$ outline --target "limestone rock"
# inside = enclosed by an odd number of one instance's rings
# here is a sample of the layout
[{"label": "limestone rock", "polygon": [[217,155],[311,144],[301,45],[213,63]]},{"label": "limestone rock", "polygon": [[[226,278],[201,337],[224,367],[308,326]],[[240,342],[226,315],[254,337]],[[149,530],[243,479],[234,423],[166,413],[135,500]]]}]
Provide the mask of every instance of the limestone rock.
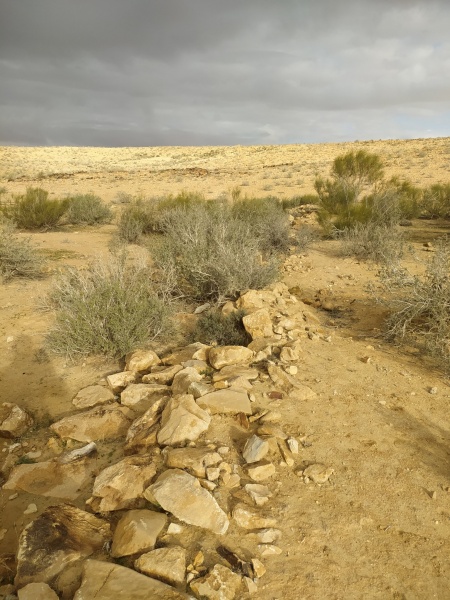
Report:
[{"label": "limestone rock", "polygon": [[109,389],[100,385],[93,385],[82,389],[77,394],[72,401],[74,406],[79,409],[83,409],[90,408],[97,405],[107,403],[115,399],[114,393]]},{"label": "limestone rock", "polygon": [[115,530],[111,550],[111,555],[117,558],[151,550],[154,548],[158,537],[167,522],[167,518],[165,514],[143,509],[145,510],[130,510],[120,519]]},{"label": "limestone rock", "polygon": [[217,534],[225,534],[229,525],[229,520],[212,495],[202,487],[196,478],[179,469],[169,469],[159,476],[155,483],[150,486],[144,494],[150,501],[156,500],[163,509],[171,513],[177,518],[186,523],[210,530]]},{"label": "limestone rock", "polygon": [[237,307],[241,309],[252,310],[260,309],[265,307],[274,303],[276,299],[276,295],[272,292],[267,290],[249,290],[244,294],[240,296],[236,303]]},{"label": "limestone rock", "polygon": [[15,581],[17,588],[32,582],[48,582],[74,562],[86,557],[99,550],[111,539],[110,527],[107,522],[91,514],[70,505],[51,506],[44,510],[42,514],[24,528],[19,539],[19,547],[17,557],[18,566]]},{"label": "limestone rock", "polygon": [[242,321],[245,329],[253,339],[262,338],[270,338],[273,334],[272,321],[268,309],[262,308],[243,317]]},{"label": "limestone rock", "polygon": [[250,464],[247,468],[247,472],[249,476],[252,480],[257,482],[262,481],[269,478],[275,474],[276,472],[275,466],[271,463],[263,460],[257,463]]},{"label": "limestone rock", "polygon": [[227,389],[212,392],[198,398],[197,403],[201,408],[208,409],[212,414],[227,413],[236,414],[241,412],[248,415],[252,414],[250,399],[246,391]]},{"label": "limestone rock", "polygon": [[192,359],[206,360],[210,347],[206,345],[199,342],[197,342],[174,351],[172,354],[162,358],[162,363],[166,365],[177,365]]},{"label": "limestone rock", "polygon": [[170,389],[167,386],[158,384],[142,384],[130,384],[121,394],[120,401],[122,405],[126,406],[136,412],[143,412],[150,408],[154,402],[164,398],[170,397],[171,393]]},{"label": "limestone rock", "polygon": [[211,466],[222,462],[222,458],[221,455],[206,448],[172,448],[167,452],[166,459],[166,465],[171,468],[185,469],[196,477],[205,478],[206,476],[206,469]]},{"label": "limestone rock", "polygon": [[188,393],[193,395],[195,399],[205,395],[215,390],[210,384],[205,383],[202,381],[197,381],[199,382],[194,382],[190,384],[188,389]]},{"label": "limestone rock", "polygon": [[253,357],[253,351],[243,346],[217,346],[219,347],[212,348],[209,353],[209,361],[212,367],[218,370],[226,366],[247,363],[251,361]]},{"label": "limestone rock", "polygon": [[142,378],[142,382],[147,384],[154,383],[162,385],[171,385],[176,374],[182,369],[182,365],[174,365],[169,367],[154,367],[149,374],[144,375]]},{"label": "limestone rock", "polygon": [[136,569],[149,576],[161,580],[166,583],[173,585],[178,585],[184,582],[186,567],[186,550],[180,546],[172,546],[174,547],[161,548],[151,551],[142,555],[135,561],[134,565]]},{"label": "limestone rock", "polygon": [[201,381],[202,377],[195,368],[191,367],[187,367],[178,372],[175,376],[173,380],[172,387],[172,391],[173,395],[180,395],[188,393],[188,390],[191,383],[197,382]]},{"label": "limestone rock", "polygon": [[57,595],[52,588],[45,583],[41,582],[42,583],[30,583],[18,591],[18,600],[59,600]]},{"label": "limestone rock", "polygon": [[151,407],[140,417],[134,420],[127,432],[125,443],[125,451],[128,453],[136,453],[147,450],[157,443],[156,437],[158,432],[159,427],[158,423],[163,409],[167,401],[167,398],[162,398],[159,400],[155,401]]},{"label": "limestone rock", "polygon": [[0,409],[0,437],[10,438],[19,437],[25,433],[33,424],[33,419],[26,411],[15,404],[6,402],[1,404]]},{"label": "limestone rock", "polygon": [[315,398],[317,394],[310,388],[300,382],[292,376],[286,373],[279,367],[275,365],[269,365],[268,370],[269,375],[273,382],[287,392],[292,399],[300,401]]},{"label": "limestone rock", "polygon": [[6,490],[22,490],[32,494],[48,497],[60,498],[66,500],[74,500],[81,494],[81,488],[87,484],[95,467],[93,461],[88,458],[83,458],[76,461],[64,464],[56,458],[48,461],[30,464],[21,464],[14,467],[7,482],[2,487]]},{"label": "limestone rock", "polygon": [[272,495],[268,487],[260,484],[246,484],[244,487],[245,490],[249,495],[257,506],[262,506],[267,503]]},{"label": "limestone rock", "polygon": [[276,519],[262,517],[259,512],[258,512],[244,504],[239,504],[234,507],[232,515],[234,520],[241,528],[248,529],[253,529],[270,528],[274,527],[277,523]]},{"label": "limestone rock", "polygon": [[161,423],[161,428],[157,435],[157,440],[160,445],[167,445],[174,446],[182,444],[188,441],[194,441],[204,432],[208,429],[212,417],[196,403],[192,395],[186,394],[187,395],[177,396],[169,400],[162,414]]},{"label": "limestone rock", "polygon": [[126,355],[125,359],[126,361],[126,371],[131,371],[141,373],[149,371],[152,366],[160,364],[160,360],[157,354],[151,350],[136,350]]},{"label": "limestone rock", "polygon": [[303,477],[311,480],[315,483],[320,484],[326,483],[331,475],[334,473],[334,469],[326,466],[320,463],[316,463],[307,467],[303,472]]},{"label": "limestone rock", "polygon": [[119,393],[126,387],[130,384],[135,382],[138,376],[136,372],[132,371],[124,371],[107,376],[106,380],[111,390],[115,393]]},{"label": "limestone rock", "polygon": [[103,470],[95,479],[93,487],[92,496],[86,503],[96,512],[105,512],[126,509],[135,508],[138,503],[144,501],[143,493],[156,474],[156,466],[150,462],[150,456],[129,456]]},{"label": "limestone rock", "polygon": [[193,580],[190,585],[191,588],[197,596],[209,600],[234,600],[241,587],[242,581],[242,577],[221,564],[216,564],[213,569],[209,572],[207,576]]},{"label": "limestone rock", "polygon": [[116,403],[105,406],[102,406],[64,418],[51,425],[50,428],[59,435],[63,439],[69,438],[77,440],[81,442],[88,442],[121,437],[125,435],[129,427],[134,414],[131,410]]},{"label": "limestone rock", "polygon": [[269,450],[269,443],[266,441],[255,435],[248,439],[244,447],[243,454],[244,459],[248,463],[254,463],[262,460]]},{"label": "limestone rock", "polygon": [[176,590],[168,585],[139,573],[131,569],[115,564],[90,559],[84,562],[82,583],[73,600],[147,600],[155,599],[162,600],[193,600],[191,596]]},{"label": "limestone rock", "polygon": [[292,347],[286,346],[282,348],[280,355],[280,360],[284,362],[287,362],[298,361],[300,357],[298,351]]},{"label": "limestone rock", "polygon": [[251,381],[258,379],[259,374],[258,370],[250,367],[234,365],[224,367],[219,371],[214,374],[212,379],[214,383],[215,382],[226,380],[230,381],[239,378],[244,378]]}]

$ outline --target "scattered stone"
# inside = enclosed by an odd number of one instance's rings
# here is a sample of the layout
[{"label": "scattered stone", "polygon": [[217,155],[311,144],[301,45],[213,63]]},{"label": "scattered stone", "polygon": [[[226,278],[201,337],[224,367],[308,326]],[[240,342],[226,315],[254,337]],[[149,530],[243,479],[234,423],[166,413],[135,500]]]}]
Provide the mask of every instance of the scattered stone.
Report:
[{"label": "scattered stone", "polygon": [[197,399],[215,390],[210,384],[204,383],[202,380],[197,382],[192,382],[189,386],[188,393],[193,395],[195,399]]},{"label": "scattered stone", "polygon": [[19,539],[19,547],[17,557],[17,573],[15,579],[15,586],[20,587],[37,580],[48,582],[74,562],[78,562],[82,559],[101,549],[111,538],[110,526],[107,522],[91,514],[70,505],[60,505],[46,508],[42,514],[24,528]]},{"label": "scattered stone", "polygon": [[218,534],[225,534],[229,525],[229,521],[226,515],[209,492],[202,487],[196,478],[179,469],[170,469],[161,474],[156,481],[144,492],[144,496],[151,502],[155,500],[165,510],[171,513],[183,522],[210,530]]},{"label": "scattered stone", "polygon": [[74,406],[79,409],[86,409],[100,404],[104,404],[114,400],[116,395],[109,389],[100,385],[93,385],[82,389],[77,394],[72,401]]},{"label": "scattered stone", "polygon": [[256,539],[260,544],[271,544],[280,540],[282,536],[282,532],[278,529],[272,528],[265,528],[248,535],[249,535]]},{"label": "scattered stone", "polygon": [[224,380],[232,380],[238,378],[244,378],[251,381],[258,379],[259,374],[258,370],[253,368],[242,366],[235,365],[232,365],[224,367],[219,371],[215,372],[212,378],[213,382],[216,382]]},{"label": "scattered stone", "polygon": [[258,506],[262,506],[267,503],[272,495],[268,487],[260,484],[246,484],[244,487],[245,490],[255,503]]},{"label": "scattered stone", "polygon": [[156,466],[150,462],[150,456],[129,456],[106,468],[96,477],[93,487],[92,496],[87,502],[94,512],[104,512],[134,508],[144,501],[144,491],[150,484],[156,473]]},{"label": "scattered stone", "polygon": [[210,347],[206,345],[199,342],[197,342],[174,351],[172,354],[162,358],[162,363],[165,365],[177,365],[187,361],[193,359],[207,360],[208,354]]},{"label": "scattered stone", "polygon": [[263,459],[269,451],[269,443],[266,441],[255,435],[248,439],[245,445],[243,450],[243,454],[244,460],[248,463],[255,463]]},{"label": "scattered stone", "polygon": [[23,514],[26,515],[33,514],[37,512],[38,510],[37,505],[33,503],[30,503],[27,508],[24,512]]},{"label": "scattered stone", "polygon": [[429,393],[433,395],[437,394],[438,390],[438,388],[436,387],[430,387],[428,390]]},{"label": "scattered stone", "polygon": [[208,429],[212,417],[196,403],[192,395],[187,394],[175,397],[169,400],[162,414],[161,421],[161,428],[157,435],[157,440],[160,445],[165,445],[174,446],[197,440],[200,435]]},{"label": "scattered stone", "polygon": [[18,591],[18,600],[59,600],[57,595],[48,584],[41,582],[39,583],[30,583]]},{"label": "scattered stone", "polygon": [[133,371],[124,371],[107,376],[106,379],[107,383],[110,388],[115,394],[119,393],[126,387],[130,384],[134,383],[137,378],[137,373]]},{"label": "scattered stone", "polygon": [[122,557],[142,552],[146,552],[153,549],[156,543],[158,536],[166,524],[167,518],[165,514],[147,510],[130,510],[121,518],[117,525],[114,535],[111,550],[111,556],[116,557]]},{"label": "scattered stone", "polygon": [[281,443],[278,443],[278,447],[280,451],[282,457],[284,461],[287,466],[291,467],[293,466],[295,462],[290,450]]},{"label": "scattered stone", "polygon": [[250,416],[252,413],[251,404],[247,392],[238,390],[226,389],[212,392],[198,398],[197,402],[200,407],[207,409],[213,414],[225,413],[234,414],[243,413]]},{"label": "scattered stone", "polygon": [[246,347],[242,346],[217,346],[219,347],[212,348],[209,353],[209,361],[212,367],[219,370],[226,366],[250,362],[253,357],[253,351]]},{"label": "scattered stone", "polygon": [[258,435],[272,436],[282,440],[286,440],[288,436],[278,424],[269,422],[264,422],[258,429]]},{"label": "scattered stone", "polygon": [[196,370],[201,376],[205,371],[210,370],[209,364],[204,360],[192,359],[183,363],[182,362],[182,367],[185,368],[192,368]]},{"label": "scattered stone", "polygon": [[189,386],[193,383],[201,381],[202,377],[195,368],[191,367],[187,367],[178,372],[175,376],[172,385],[172,392],[174,396],[188,393]]},{"label": "scattered stone", "polygon": [[267,461],[262,461],[259,463],[253,463],[247,467],[247,472],[250,478],[254,481],[263,481],[273,476],[276,472],[275,466],[271,463]]},{"label": "scattered stone", "polygon": [[212,481],[213,482],[218,480],[220,476],[220,469],[217,467],[208,467],[206,470],[206,476],[208,481]]},{"label": "scattered stone", "polygon": [[270,556],[279,555],[282,553],[282,549],[274,545],[266,544],[260,544],[259,546],[258,544],[258,549],[261,554],[261,556]]},{"label": "scattered stone", "polygon": [[167,398],[161,398],[153,403],[151,407],[140,417],[133,421],[128,430],[125,441],[125,452],[130,453],[138,453],[142,451],[146,451],[157,443],[158,425],[162,411],[167,401]]},{"label": "scattered stone", "polygon": [[178,535],[184,532],[184,527],[178,524],[172,523],[168,526],[167,534],[174,535]]},{"label": "scattered stone", "polygon": [[242,321],[245,329],[252,338],[252,340],[259,338],[270,338],[273,334],[272,321],[269,312],[266,308],[262,308],[243,317]]},{"label": "scattered stone", "polygon": [[255,510],[244,504],[237,504],[233,510],[232,516],[237,525],[245,529],[252,529],[269,528],[274,527],[277,523],[275,519],[262,517],[259,512],[256,512]]},{"label": "scattered stone", "polygon": [[294,455],[298,455],[299,451],[299,444],[297,440],[295,438],[289,437],[286,441],[289,449],[292,454]]},{"label": "scattered stone", "polygon": [[171,585],[177,585],[183,583],[185,577],[186,565],[186,550],[180,546],[174,546],[172,547],[156,549],[142,555],[135,561],[134,565],[136,569],[149,576],[160,580]]},{"label": "scattered stone", "polygon": [[320,484],[326,483],[331,475],[334,473],[334,469],[319,463],[317,463],[307,467],[307,468],[303,470],[303,475],[305,479],[311,480],[315,483]]},{"label": "scattered stone", "polygon": [[273,292],[266,290],[250,290],[243,294],[242,294],[236,303],[237,307],[242,309],[251,310],[260,309],[272,304],[276,301],[276,296]]},{"label": "scattered stone", "polygon": [[0,411],[0,437],[9,438],[21,437],[33,424],[33,420],[29,413],[15,404],[5,402],[1,404]]},{"label": "scattered stone", "polygon": [[192,600],[189,595],[178,591],[166,584],[128,568],[115,564],[89,559],[83,565],[83,577],[81,586],[75,595],[73,600],[111,600],[115,599],[126,600],[149,600],[153,599],[164,600]]},{"label": "scattered stone", "polygon": [[286,346],[282,348],[280,355],[280,360],[284,362],[288,362],[297,361],[300,359],[299,353],[293,348],[288,346]]},{"label": "scattered stone", "polygon": [[257,593],[258,589],[257,585],[252,579],[248,577],[243,577],[243,582],[247,590],[247,592],[251,595]]},{"label": "scattered stone", "polygon": [[196,477],[205,478],[206,476],[206,468],[216,465],[222,461],[222,455],[205,448],[170,448],[166,455],[166,465],[171,468],[175,468],[184,469]]},{"label": "scattered stone", "polygon": [[237,473],[231,474],[227,473],[223,473],[222,478],[223,485],[228,488],[231,489],[240,485],[240,477]]},{"label": "scattered stone", "polygon": [[270,377],[274,383],[288,393],[291,399],[301,401],[315,398],[316,394],[312,389],[298,381],[291,375],[285,372],[279,367],[276,365],[268,365],[268,372]]},{"label": "scattered stone", "polygon": [[266,569],[262,562],[258,559],[257,558],[253,558],[251,562],[252,562],[253,569],[255,574],[257,578],[261,578],[266,572]]},{"label": "scattered stone", "polygon": [[162,400],[160,399],[170,397],[171,392],[168,386],[157,384],[147,384],[141,383],[139,384],[130,384],[121,394],[120,401],[122,405],[126,406],[136,412],[142,412],[146,411],[156,402]]},{"label": "scattered stone", "polygon": [[130,371],[135,372],[142,373],[150,370],[150,368],[156,365],[160,364],[161,361],[156,353],[150,350],[136,350],[126,355],[125,359],[126,361],[126,371]]},{"label": "scattered stone", "polygon": [[[80,448],[64,453],[57,459],[59,463],[67,464],[94,453],[98,451],[95,442],[91,442],[86,445]],[[38,454],[36,453],[28,453],[28,457],[32,454]]]},{"label": "scattered stone", "polygon": [[178,372],[182,370],[181,365],[175,365],[166,368],[162,367],[152,368],[151,373],[147,374],[142,377],[142,382],[148,384],[171,385],[175,376]]},{"label": "scattered stone", "polygon": [[109,405],[102,406],[64,418],[51,425],[50,428],[63,439],[69,438],[84,442],[117,438],[125,436],[134,414],[130,409],[115,402]]},{"label": "scattered stone", "polygon": [[238,575],[223,565],[216,564],[207,576],[193,580],[190,584],[191,588],[197,596],[209,600],[234,600],[241,586],[242,578]]},{"label": "scattered stone", "polygon": [[290,365],[285,368],[286,373],[287,373],[291,375],[296,375],[298,372],[298,367],[295,365]]},{"label": "scattered stone", "polygon": [[252,564],[242,559],[234,552],[233,552],[226,547],[222,545],[216,548],[216,552],[227,561],[230,566],[235,572],[237,571],[242,574],[249,577],[254,577],[254,573]]}]

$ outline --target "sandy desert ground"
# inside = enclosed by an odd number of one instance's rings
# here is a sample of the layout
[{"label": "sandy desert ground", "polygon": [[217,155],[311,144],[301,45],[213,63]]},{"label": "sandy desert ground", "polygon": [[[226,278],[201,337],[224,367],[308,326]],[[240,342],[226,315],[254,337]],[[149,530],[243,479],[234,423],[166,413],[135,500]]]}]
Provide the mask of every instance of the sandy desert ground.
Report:
[{"label": "sandy desert ground", "polygon": [[[379,335],[384,313],[365,289],[368,282],[374,280],[376,270],[368,264],[342,255],[336,241],[318,241],[298,261],[298,270],[283,273],[283,281],[303,298],[313,301],[319,289],[328,291],[337,309],[332,313],[316,309],[324,332],[323,339],[306,339],[299,367],[301,379],[317,393],[317,398],[295,406],[283,402],[277,406],[288,434],[299,437],[307,436],[308,444],[301,448],[298,463],[321,462],[335,469],[332,479],[322,486],[304,484],[288,469],[278,471],[279,489],[273,511],[283,532],[282,553],[267,560],[268,571],[262,580],[256,598],[263,600],[385,599],[406,600],[450,599],[450,389],[448,381],[434,363],[413,348],[388,345]],[[55,196],[93,192],[110,204],[119,192],[157,196],[186,190],[199,191],[212,198],[239,186],[244,194],[286,197],[312,192],[315,175],[327,175],[334,157],[351,149],[362,149],[379,154],[385,162],[387,174],[400,175],[420,186],[449,181],[450,138],[397,141],[373,141],[336,144],[244,147],[86,148],[0,148],[0,185],[10,194],[22,192],[29,186],[41,186]],[[41,428],[26,437],[27,448],[46,451],[46,424],[72,411],[71,401],[78,390],[119,369],[118,363],[93,358],[75,366],[42,350],[43,337],[52,321],[51,314],[39,311],[39,300],[51,286],[53,273],[65,265],[83,266],[91,258],[106,252],[115,224],[92,228],[64,227],[56,231],[31,234],[32,240],[48,260],[49,276],[38,281],[16,280],[0,286],[0,377],[2,401],[19,403],[35,415]],[[7,530],[0,542],[0,553],[10,554],[16,551],[19,531],[35,516],[22,514],[32,501],[40,511],[56,502],[52,499],[32,496],[24,492],[10,500],[11,492],[0,491],[1,528]],[[408,259],[417,264],[427,258],[422,245],[449,230],[447,223],[416,221],[408,232],[414,253]],[[0,444],[6,457],[9,441]]]}]

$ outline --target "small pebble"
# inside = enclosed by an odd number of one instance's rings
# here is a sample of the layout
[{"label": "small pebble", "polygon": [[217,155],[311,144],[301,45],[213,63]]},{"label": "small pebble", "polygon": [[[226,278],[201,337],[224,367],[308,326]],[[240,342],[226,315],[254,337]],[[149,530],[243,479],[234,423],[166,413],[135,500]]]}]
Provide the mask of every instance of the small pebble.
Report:
[{"label": "small pebble", "polygon": [[27,508],[24,512],[25,515],[36,513],[38,510],[36,504],[31,503],[33,504],[29,504]]},{"label": "small pebble", "polygon": [[438,388],[436,387],[430,387],[428,391],[430,392],[428,393],[435,395],[433,394],[437,394],[438,390]]},{"label": "small pebble", "polygon": [[11,495],[8,498],[8,500],[13,500],[17,498],[18,497],[18,493],[15,493]]}]

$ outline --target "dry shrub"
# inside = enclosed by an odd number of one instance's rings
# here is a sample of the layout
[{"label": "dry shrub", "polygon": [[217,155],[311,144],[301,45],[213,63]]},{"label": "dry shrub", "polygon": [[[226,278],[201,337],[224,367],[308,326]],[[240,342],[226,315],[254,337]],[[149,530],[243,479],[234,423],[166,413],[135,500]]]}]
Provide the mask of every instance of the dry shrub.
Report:
[{"label": "dry shrub", "polygon": [[93,194],[79,194],[68,198],[68,208],[65,214],[65,221],[72,224],[77,224],[96,225],[110,222],[112,218],[113,214],[109,207],[105,205],[101,199]]},{"label": "dry shrub", "polygon": [[339,237],[343,243],[342,249],[344,254],[348,256],[354,256],[360,259],[369,260],[381,264],[397,265],[403,256],[404,252],[404,242],[402,233],[398,227],[389,225],[372,223],[370,222],[365,224],[356,224],[353,228],[345,229]]},{"label": "dry shrub", "polygon": [[0,273],[4,282],[14,277],[23,277],[36,278],[43,275],[43,269],[44,261],[32,245],[30,239],[23,239],[16,235],[15,230],[15,226],[9,221],[0,221]]},{"label": "dry shrub", "polygon": [[220,310],[214,310],[203,314],[200,316],[195,329],[192,334],[192,341],[196,341],[211,345],[236,345],[247,346],[252,340],[251,336],[247,333],[243,324],[242,319],[245,315],[245,311],[240,310],[232,312],[228,315],[224,315]]},{"label": "dry shrub", "polygon": [[29,187],[25,194],[15,195],[12,202],[7,204],[3,204],[0,209],[4,216],[15,223],[20,229],[42,229],[47,230],[56,227],[67,210],[69,205],[69,200],[48,199],[49,193],[41,188],[33,188]]}]

